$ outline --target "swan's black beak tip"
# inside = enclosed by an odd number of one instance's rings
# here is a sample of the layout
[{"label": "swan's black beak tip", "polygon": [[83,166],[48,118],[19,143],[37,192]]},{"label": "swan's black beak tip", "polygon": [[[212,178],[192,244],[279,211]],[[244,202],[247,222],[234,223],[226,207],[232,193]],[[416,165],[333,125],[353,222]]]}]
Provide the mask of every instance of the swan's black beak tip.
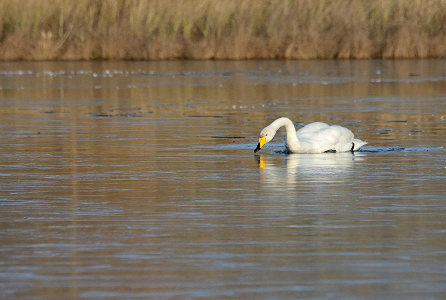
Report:
[{"label": "swan's black beak tip", "polygon": [[259,142],[256,148],[255,147],[254,153],[257,153],[261,148],[260,144]]}]

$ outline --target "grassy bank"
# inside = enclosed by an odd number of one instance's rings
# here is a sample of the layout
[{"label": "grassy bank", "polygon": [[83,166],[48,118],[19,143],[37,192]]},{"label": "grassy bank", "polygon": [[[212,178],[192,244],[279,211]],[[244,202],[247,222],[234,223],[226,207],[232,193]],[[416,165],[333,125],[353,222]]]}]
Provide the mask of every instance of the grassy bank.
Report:
[{"label": "grassy bank", "polygon": [[0,60],[152,59],[173,59],[180,58],[203,59],[242,59],[265,58],[306,59],[321,58],[411,58],[446,57],[446,0],[297,0],[293,1],[279,0],[136,0],[1,0],[0,5]]}]

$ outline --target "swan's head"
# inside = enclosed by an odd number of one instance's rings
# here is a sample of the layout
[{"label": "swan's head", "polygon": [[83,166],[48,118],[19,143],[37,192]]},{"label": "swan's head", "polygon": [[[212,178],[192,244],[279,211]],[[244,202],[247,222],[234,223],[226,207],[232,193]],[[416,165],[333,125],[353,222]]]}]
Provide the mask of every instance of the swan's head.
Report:
[{"label": "swan's head", "polygon": [[254,151],[255,153],[259,151],[264,145],[272,140],[276,132],[277,131],[269,126],[267,127],[266,127],[261,131],[259,139],[259,142],[255,150]]}]

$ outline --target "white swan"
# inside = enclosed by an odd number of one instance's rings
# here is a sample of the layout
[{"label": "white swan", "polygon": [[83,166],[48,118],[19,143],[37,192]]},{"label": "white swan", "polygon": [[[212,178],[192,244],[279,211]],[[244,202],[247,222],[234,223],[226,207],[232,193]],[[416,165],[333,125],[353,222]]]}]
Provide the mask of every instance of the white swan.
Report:
[{"label": "white swan", "polygon": [[367,143],[358,139],[355,139],[353,134],[349,129],[336,125],[330,125],[320,122],[315,122],[307,125],[300,129],[296,132],[293,124],[291,120],[285,117],[281,117],[273,122],[262,130],[260,134],[259,142],[254,152],[259,151],[264,145],[272,140],[279,128],[285,126],[287,134],[287,149],[293,153],[314,153],[337,152],[342,152],[357,151],[361,147]]}]

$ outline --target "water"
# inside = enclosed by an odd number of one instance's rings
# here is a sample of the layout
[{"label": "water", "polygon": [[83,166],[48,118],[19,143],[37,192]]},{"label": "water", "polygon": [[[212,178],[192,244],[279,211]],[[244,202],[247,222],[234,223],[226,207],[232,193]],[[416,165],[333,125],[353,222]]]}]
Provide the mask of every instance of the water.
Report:
[{"label": "water", "polygon": [[[446,60],[414,60],[410,61],[368,61],[122,62],[0,63],[0,298],[28,299],[239,298],[247,299],[296,298],[442,298],[446,292],[446,155]],[[309,155],[283,154],[284,132],[257,154],[253,153],[260,130],[279,116],[288,116],[299,126],[316,120],[346,126],[369,144],[357,153]]]}]

